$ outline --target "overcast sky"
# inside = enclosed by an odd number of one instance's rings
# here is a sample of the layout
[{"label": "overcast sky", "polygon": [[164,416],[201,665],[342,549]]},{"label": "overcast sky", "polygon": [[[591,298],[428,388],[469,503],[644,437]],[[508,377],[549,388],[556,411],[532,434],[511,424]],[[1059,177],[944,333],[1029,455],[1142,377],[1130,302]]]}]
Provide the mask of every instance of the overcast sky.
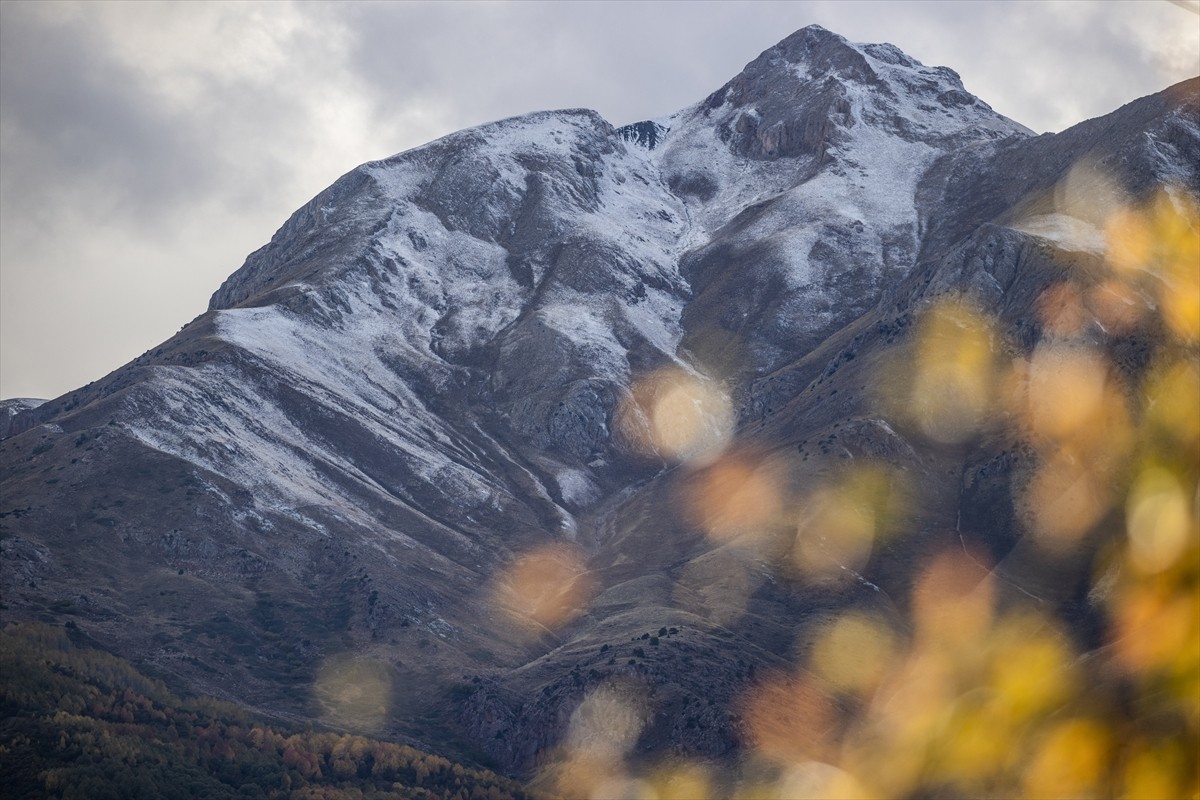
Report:
[{"label": "overcast sky", "polygon": [[1061,129],[1200,73],[1200,17],[1195,0],[1114,2],[958,2],[620,3],[181,3],[31,2],[0,0],[0,397],[53,397],[100,377],[165,339],[206,308],[209,295],[302,204],[349,169],[475,124],[539,109],[590,106],[616,125],[662,115],[704,98],[770,45],[802,26],[815,22],[859,42],[890,41],[926,64],[952,66],[969,89],[1001,112],[1038,131]]}]

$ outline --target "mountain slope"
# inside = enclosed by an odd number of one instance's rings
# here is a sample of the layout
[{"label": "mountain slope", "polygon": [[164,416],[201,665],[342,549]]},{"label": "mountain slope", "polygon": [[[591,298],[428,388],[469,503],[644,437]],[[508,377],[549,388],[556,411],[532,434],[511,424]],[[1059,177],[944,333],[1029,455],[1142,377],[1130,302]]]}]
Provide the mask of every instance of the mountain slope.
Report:
[{"label": "mountain slope", "polygon": [[[970,537],[1000,561],[1024,535],[1010,485],[1031,457],[1003,436],[935,441],[879,399],[903,390],[886,365],[920,325],[919,312],[949,293],[990,310],[1010,350],[1029,356],[1043,336],[1036,307],[1045,288],[1070,273],[1062,254],[1086,261],[1100,221],[1058,198],[1074,167],[1086,161],[1135,198],[1164,186],[1200,192],[1195,80],[1056,135],[1035,136],[967,93],[951,69],[925,67],[890,45],[856,45],[813,25],[785,38],[709,98],[665,118],[617,129],[589,110],[542,112],[478,127],[352,171],[301,209],[214,294],[208,311],[163,345],[94,384],[16,415],[1,446],[5,615],[69,617],[100,642],[177,682],[291,719],[326,719],[311,689],[329,662],[383,663],[390,675],[386,715],[373,730],[465,758],[481,750],[507,770],[524,773],[554,753],[585,696],[614,677],[653,688],[656,700],[637,749],[725,756],[741,745],[736,699],[758,669],[786,666],[830,610],[858,605],[900,623],[914,565],[954,538]],[[893,512],[907,533],[837,563],[842,581],[817,581],[786,566],[796,510],[787,504],[748,523],[688,501],[767,469],[779,494],[799,496],[861,462],[885,464],[882,480],[913,487]],[[671,393],[646,377],[716,389],[703,422],[716,431],[737,421],[737,444],[716,465],[643,436],[657,422],[645,399]],[[555,582],[580,587],[569,614],[539,616],[532,630],[502,608],[531,552]],[[1014,583],[1042,584],[1035,571],[1011,570]]]}]

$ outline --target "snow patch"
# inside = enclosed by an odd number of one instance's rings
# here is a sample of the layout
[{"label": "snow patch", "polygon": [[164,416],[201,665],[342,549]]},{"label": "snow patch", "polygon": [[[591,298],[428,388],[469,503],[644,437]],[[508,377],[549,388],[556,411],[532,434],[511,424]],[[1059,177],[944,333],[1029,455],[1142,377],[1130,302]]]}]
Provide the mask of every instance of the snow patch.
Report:
[{"label": "snow patch", "polygon": [[1061,213],[1052,213],[1028,217],[1011,226],[1015,230],[1053,242],[1056,246],[1065,251],[1090,253],[1103,256],[1107,250],[1106,234],[1092,223]]},{"label": "snow patch", "polygon": [[564,468],[555,473],[555,480],[563,501],[577,507],[583,507],[598,499],[601,493],[599,488],[583,470]]}]

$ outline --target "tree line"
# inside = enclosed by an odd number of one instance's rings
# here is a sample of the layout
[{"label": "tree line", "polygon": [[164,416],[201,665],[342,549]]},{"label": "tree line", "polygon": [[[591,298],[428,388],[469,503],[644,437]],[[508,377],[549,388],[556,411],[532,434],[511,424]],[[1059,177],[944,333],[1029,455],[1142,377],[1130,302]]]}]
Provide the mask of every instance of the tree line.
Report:
[{"label": "tree line", "polygon": [[127,662],[108,653],[73,643],[70,629],[35,623],[10,624],[0,631],[0,783],[7,798],[52,798],[88,800],[155,798],[198,798],[327,800],[393,798],[405,800],[534,800],[534,795],[516,782],[483,770],[465,767],[401,744],[319,730],[286,728],[257,718],[234,705],[206,697],[178,698],[162,682],[144,675]]}]

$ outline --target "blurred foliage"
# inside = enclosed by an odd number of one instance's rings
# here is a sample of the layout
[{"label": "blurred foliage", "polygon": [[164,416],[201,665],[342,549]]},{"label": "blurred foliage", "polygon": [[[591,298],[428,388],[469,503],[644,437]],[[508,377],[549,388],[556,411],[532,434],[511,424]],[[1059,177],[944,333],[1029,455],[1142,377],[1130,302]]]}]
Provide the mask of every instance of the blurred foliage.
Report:
[{"label": "blurred foliage", "polygon": [[[743,786],[743,795],[811,798],[917,796],[1194,798],[1200,796],[1200,475],[1200,219],[1195,201],[1182,193],[1161,192],[1143,203],[1124,202],[1106,212],[1107,258],[1045,288],[1036,305],[1042,335],[1028,355],[1003,340],[1001,323],[967,298],[943,297],[926,308],[909,340],[896,351],[904,364],[883,367],[902,389],[883,413],[932,444],[968,443],[990,431],[1020,443],[1032,454],[1031,474],[1014,488],[1019,518],[1045,563],[1090,563],[1089,598],[1100,621],[1099,647],[1081,647],[1079,636],[1032,597],[998,592],[997,576],[977,553],[949,551],[923,568],[912,590],[908,631],[854,610],[828,628],[793,674],[775,676],[747,694],[746,719],[756,757],[774,766],[773,778]],[[1147,344],[1141,370],[1116,362],[1117,343],[1131,339]]]},{"label": "blurred foliage", "polygon": [[[631,757],[644,721],[652,714],[636,691],[600,687],[579,706],[563,756],[538,779],[566,796],[605,797],[885,798],[918,797],[1081,798],[1200,798],[1200,207],[1187,193],[1172,189],[1135,203],[1085,163],[1058,190],[1059,209],[1104,243],[1103,255],[1068,243],[1062,274],[1043,287],[1032,305],[1034,341],[1010,341],[1005,321],[968,296],[945,294],[925,301],[908,333],[883,360],[876,377],[879,415],[919,448],[968,461],[984,447],[1005,449],[1016,465],[1010,499],[1024,564],[1036,564],[1042,581],[1084,575],[1087,610],[1044,602],[1020,586],[1020,574],[1004,575],[956,529],[955,545],[914,568],[904,620],[850,606],[824,624],[790,669],[758,676],[734,708],[748,750],[739,771],[675,758],[651,768]],[[705,439],[699,410],[715,407],[714,384],[678,380],[669,386],[688,423],[672,426],[669,449],[653,435],[663,377],[656,373],[635,397],[647,452],[705,454],[700,462],[683,462],[683,515],[714,543],[763,553],[766,531],[792,530],[790,555],[773,566],[813,587],[864,568],[880,541],[903,534],[919,487],[896,466],[850,458],[797,485],[783,463],[743,442]],[[705,574],[701,582],[713,586],[722,576]]]},{"label": "blurred foliage", "polygon": [[268,724],[234,705],[207,698],[179,699],[160,682],[144,676],[126,662],[104,652],[74,645],[67,629],[32,623],[8,625],[0,634],[0,784],[4,798],[54,798],[92,800],[111,798],[283,798],[335,800],[381,798],[491,800],[533,797],[517,783],[485,771],[467,768],[403,745],[333,732],[288,729],[277,723]]}]

